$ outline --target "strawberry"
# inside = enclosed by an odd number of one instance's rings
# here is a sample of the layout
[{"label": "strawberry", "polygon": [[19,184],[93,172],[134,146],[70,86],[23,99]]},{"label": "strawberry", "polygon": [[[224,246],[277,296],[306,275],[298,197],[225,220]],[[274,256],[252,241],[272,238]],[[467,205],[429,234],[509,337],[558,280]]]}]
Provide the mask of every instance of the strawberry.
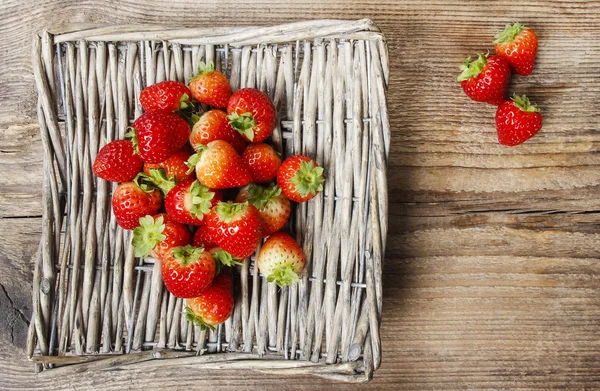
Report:
[{"label": "strawberry", "polygon": [[190,88],[193,98],[202,103],[218,108],[225,108],[232,92],[229,82],[225,75],[219,71],[214,69],[214,64],[212,61],[207,64],[200,62],[198,74],[190,80]]},{"label": "strawberry", "polygon": [[519,75],[526,76],[532,72],[538,47],[538,39],[536,33],[532,30],[518,23],[512,25],[507,24],[504,30],[495,35],[494,47],[496,55],[503,57],[509,62],[513,71]]},{"label": "strawberry", "polygon": [[168,291],[176,297],[183,298],[193,298],[201,295],[211,286],[216,272],[216,264],[210,252],[190,245],[171,248],[162,260],[161,268],[163,280]]},{"label": "strawberry", "polygon": [[233,256],[221,248],[212,238],[209,228],[205,225],[198,228],[194,236],[193,241],[193,245],[197,247],[203,247],[210,252],[215,260],[220,264],[228,266],[240,265],[239,258]]},{"label": "strawberry", "polygon": [[124,229],[131,230],[139,226],[139,222],[140,218],[146,215],[153,215],[160,209],[161,203],[161,196],[159,190],[138,182],[136,177],[136,181],[130,182],[124,182],[118,185],[113,193],[112,200],[112,209],[118,224]]},{"label": "strawberry", "polygon": [[188,123],[176,114],[164,111],[154,111],[142,114],[139,118],[135,120],[130,131],[127,135],[131,137],[135,148],[140,154],[143,161],[149,163],[159,163],[165,160],[184,146],[188,139],[190,134],[190,129]]},{"label": "strawberry", "polygon": [[537,107],[531,104],[529,100],[525,95],[519,97],[515,94],[511,100],[507,100],[498,107],[496,114],[496,127],[499,142],[504,145],[513,146],[520,144],[532,137],[542,128],[542,118]]},{"label": "strawberry", "polygon": [[282,229],[288,220],[291,212],[290,203],[288,199],[281,194],[281,189],[276,185],[266,188],[256,184],[251,183],[241,189],[235,199],[235,203],[242,203],[247,201],[258,209],[262,222],[263,235],[267,236]]},{"label": "strawberry", "polygon": [[219,274],[213,281],[212,285],[200,296],[186,300],[186,319],[203,329],[215,330],[215,326],[223,323],[229,318],[233,311],[234,305],[234,301],[232,293],[232,284],[231,277],[226,274]]},{"label": "strawberry", "polygon": [[180,82],[176,81],[163,81],[145,88],[140,94],[140,102],[144,111],[173,111],[190,108],[192,105],[190,101],[191,93],[187,86]]},{"label": "strawberry", "polygon": [[221,140],[214,140],[206,145],[198,147],[198,153],[189,158],[188,165],[190,168],[190,172],[195,168],[197,178],[200,183],[207,187],[214,189],[223,189],[244,186],[251,181],[251,176],[241,158],[234,148],[228,142]]},{"label": "strawberry", "polygon": [[276,125],[276,115],[275,110],[269,98],[264,92],[255,89],[247,88],[239,90],[232,95],[227,105],[228,117],[231,125],[235,129],[249,142],[261,142],[270,136]]},{"label": "strawberry", "polygon": [[279,232],[270,236],[263,245],[258,255],[256,263],[261,273],[266,276],[268,282],[274,282],[281,287],[288,286],[299,280],[298,274],[304,269],[305,263],[305,256],[299,244],[287,233]]},{"label": "strawberry", "polygon": [[144,173],[150,176],[150,169],[156,169],[163,168],[167,178],[173,178],[176,183],[180,182],[187,179],[194,179],[194,173],[188,173],[188,169],[187,162],[191,154],[188,151],[186,147],[173,154],[165,160],[159,163],[144,163]]},{"label": "strawberry", "polygon": [[235,148],[237,152],[241,154],[246,147],[246,142],[240,134],[234,129],[230,125],[225,112],[221,110],[211,110],[204,113],[194,124],[190,137],[190,143],[196,151],[200,145],[206,145],[210,142],[216,140],[223,140],[229,143]]},{"label": "strawberry", "polygon": [[205,224],[204,218],[217,203],[223,199],[223,194],[219,191],[213,191],[199,183],[197,180],[189,179],[177,184],[173,189],[169,191],[165,199],[165,208],[167,213],[172,220],[183,224],[200,225]]},{"label": "strawberry", "polygon": [[132,244],[134,248],[134,253],[136,257],[146,257],[150,255],[157,259],[162,260],[169,256],[169,251],[174,248],[190,244],[192,240],[192,236],[188,228],[184,225],[171,220],[166,214],[159,214],[154,216],[147,215],[140,219],[140,226],[134,229]]},{"label": "strawberry", "polygon": [[477,60],[471,61],[471,57],[467,58],[464,64],[459,68],[463,71],[457,78],[467,96],[476,101],[489,103],[495,105],[499,105],[504,101],[510,77],[510,66],[507,60],[502,57],[493,55],[491,56],[480,54]]},{"label": "strawberry", "polygon": [[318,164],[308,157],[301,155],[296,155],[290,157],[283,162],[278,171],[277,180],[279,186],[286,197],[295,202],[304,202],[310,200],[319,192],[323,190],[324,177],[323,176],[323,168],[319,167]]},{"label": "strawberry", "polygon": [[221,202],[208,214],[206,223],[209,229],[210,235],[218,245],[233,256],[241,258],[249,256],[254,253],[262,238],[261,221],[258,210],[253,205],[228,202]]},{"label": "strawberry", "polygon": [[252,181],[259,183],[271,182],[277,176],[277,172],[281,164],[281,160],[278,154],[270,145],[262,143],[257,143],[255,144],[250,144],[245,150],[242,155],[242,159],[248,168],[252,176]]},{"label": "strawberry", "polygon": [[94,162],[93,169],[94,173],[99,177],[110,182],[123,182],[132,181],[140,171],[143,163],[139,155],[135,153],[134,147],[131,141],[127,140],[115,140],[105,145],[98,153]]}]

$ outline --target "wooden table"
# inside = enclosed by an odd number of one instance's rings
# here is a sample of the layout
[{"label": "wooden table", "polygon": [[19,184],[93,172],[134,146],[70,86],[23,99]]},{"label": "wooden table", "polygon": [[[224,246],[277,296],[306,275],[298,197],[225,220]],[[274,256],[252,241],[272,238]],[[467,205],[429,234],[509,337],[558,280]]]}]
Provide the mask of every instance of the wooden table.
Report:
[{"label": "wooden table", "polygon": [[[386,264],[384,270],[383,365],[369,386],[345,386],[354,390],[382,388],[406,389],[509,388],[595,388],[600,386],[600,31],[600,4],[596,2],[546,2],[405,1],[371,2],[367,0],[258,1],[253,6],[236,1],[144,0],[92,2],[55,1],[48,4],[4,0],[1,15],[0,118],[0,323],[0,388],[115,389],[183,388],[196,389],[291,389],[298,385],[308,389],[339,389],[340,385],[311,377],[281,378],[254,373],[212,370],[189,373],[173,368],[156,373],[143,373],[137,370],[56,377],[50,370],[36,376],[23,351],[31,309],[32,258],[40,236],[42,177],[41,144],[36,118],[34,85],[30,60],[31,35],[44,27],[72,22],[177,24],[181,26],[264,25],[314,18],[374,19],[387,37],[391,61],[389,95],[392,141],[389,172],[391,212]],[[538,31],[540,45],[536,68],[531,77],[513,77],[510,92],[526,93],[541,109],[545,123],[540,134],[520,147],[502,148],[495,139],[494,107],[468,101],[455,79],[464,57],[490,49],[494,33],[512,20],[523,22]]]}]

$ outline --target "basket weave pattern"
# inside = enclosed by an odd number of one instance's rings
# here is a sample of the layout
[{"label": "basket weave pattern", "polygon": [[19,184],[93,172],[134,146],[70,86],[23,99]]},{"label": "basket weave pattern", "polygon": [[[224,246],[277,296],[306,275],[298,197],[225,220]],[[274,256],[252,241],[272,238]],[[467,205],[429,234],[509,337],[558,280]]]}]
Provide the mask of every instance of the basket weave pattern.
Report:
[{"label": "basket weave pattern", "polygon": [[[347,381],[368,381],[381,362],[379,328],[382,300],[381,272],[387,229],[387,194],[386,171],[390,133],[386,102],[388,63],[386,42],[370,20],[342,21],[321,20],[263,28],[175,29],[142,26],[82,27],[77,29],[46,31],[34,38],[33,64],[39,98],[38,112],[44,151],[43,233],[34,273],[33,304],[34,311],[28,338],[28,354],[35,363],[46,368],[87,370],[131,366],[194,365],[208,367],[246,368],[283,374],[306,373]],[[326,171],[325,190],[310,202],[295,206],[288,228],[301,244],[307,257],[307,267],[298,284],[282,289],[260,276],[252,258],[245,259],[234,274],[236,308],[229,320],[214,332],[201,330],[185,320],[183,302],[164,289],[158,260],[134,258],[130,233],[117,226],[109,201],[115,186],[94,176],[91,168],[98,149],[113,139],[122,138],[131,122],[143,112],[137,98],[143,87],[167,79],[189,82],[200,61],[212,61],[229,77],[233,90],[250,86],[264,91],[272,98],[279,117],[272,141],[284,157],[300,153],[313,157]]]}]

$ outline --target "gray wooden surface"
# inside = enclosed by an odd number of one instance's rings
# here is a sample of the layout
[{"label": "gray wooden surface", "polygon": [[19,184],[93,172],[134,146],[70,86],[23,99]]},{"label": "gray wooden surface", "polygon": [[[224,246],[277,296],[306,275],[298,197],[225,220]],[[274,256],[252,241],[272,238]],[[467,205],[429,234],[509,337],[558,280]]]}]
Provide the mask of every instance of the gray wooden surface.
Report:
[{"label": "gray wooden surface", "polygon": [[[35,376],[25,357],[24,346],[31,305],[32,256],[40,236],[42,175],[41,144],[35,116],[35,94],[30,58],[31,34],[45,27],[74,22],[170,24],[184,26],[266,25],[314,18],[374,19],[388,39],[391,63],[389,102],[392,136],[389,173],[390,189],[390,223],[386,264],[384,270],[383,364],[370,385],[347,387],[354,389],[426,389],[597,388],[600,381],[600,153],[600,2],[534,2],[390,1],[260,1],[242,4],[236,1],[57,1],[41,3],[5,0],[0,10],[0,234],[0,389],[97,389],[207,388],[216,389],[337,389],[337,384],[309,377],[286,377],[228,370],[197,371],[192,368],[165,368],[152,374],[137,370],[64,375],[47,371]],[[494,32],[510,21],[519,21],[535,28],[540,38],[538,61],[532,76],[512,78],[511,91],[527,94],[542,110],[545,125],[538,136],[518,148],[503,148],[496,143],[492,107],[467,101],[455,79],[458,66],[466,56],[489,49]]]}]

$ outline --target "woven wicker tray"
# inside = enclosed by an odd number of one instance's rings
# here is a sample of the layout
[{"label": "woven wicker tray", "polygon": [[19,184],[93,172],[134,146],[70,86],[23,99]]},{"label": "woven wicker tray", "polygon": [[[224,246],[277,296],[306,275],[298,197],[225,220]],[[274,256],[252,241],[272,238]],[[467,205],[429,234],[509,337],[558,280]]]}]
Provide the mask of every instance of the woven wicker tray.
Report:
[{"label": "woven wicker tray", "polygon": [[[73,371],[178,365],[212,368],[240,368],[283,374],[310,374],[352,382],[369,381],[382,360],[379,330],[382,300],[381,276],[388,215],[386,172],[390,133],[386,101],[388,77],[387,49],[382,35],[370,20],[350,21],[322,20],[259,28],[171,29],[143,26],[73,27],[43,31],[33,41],[33,66],[39,98],[38,113],[44,150],[43,233],[34,272],[32,321],[28,337],[28,354],[38,370]],[[232,317],[214,332],[204,331],[186,321],[182,313],[183,300],[175,298],[164,289],[158,260],[133,258],[130,232],[118,228],[109,205],[114,186],[93,176],[91,167],[98,149],[111,140],[123,137],[129,123],[142,113],[137,97],[144,87],[167,78],[187,82],[201,61],[212,61],[230,78],[233,89],[252,86],[268,92],[278,112],[279,123],[272,140],[284,156],[301,152],[314,158],[327,169],[324,193],[294,209],[289,228],[304,248],[308,267],[297,284],[282,290],[259,275],[253,259],[246,259],[234,274],[236,306]]]}]

